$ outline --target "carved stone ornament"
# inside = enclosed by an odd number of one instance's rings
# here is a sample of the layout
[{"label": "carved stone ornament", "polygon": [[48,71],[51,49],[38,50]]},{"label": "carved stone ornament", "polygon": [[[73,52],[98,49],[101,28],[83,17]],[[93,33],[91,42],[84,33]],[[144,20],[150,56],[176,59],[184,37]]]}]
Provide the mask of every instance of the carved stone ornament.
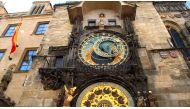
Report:
[{"label": "carved stone ornament", "polygon": [[169,55],[167,51],[162,51],[159,53],[161,58],[165,59],[169,57]]},{"label": "carved stone ornament", "polygon": [[175,17],[171,14],[167,15],[171,18],[173,18]]},{"label": "carved stone ornament", "polygon": [[175,14],[173,15],[177,18],[181,18],[181,14]]},{"label": "carved stone ornament", "polygon": [[174,51],[169,51],[170,56],[173,58],[177,58],[178,57],[177,52],[173,50]]},{"label": "carved stone ornament", "polygon": [[166,18],[166,15],[162,14],[161,13],[161,18]]},{"label": "carved stone ornament", "polygon": [[181,15],[185,18],[189,17],[189,13],[187,12],[181,12]]},{"label": "carved stone ornament", "polygon": [[8,70],[7,70],[2,79],[0,85],[0,108],[1,106],[4,107],[11,107],[15,105],[15,102],[10,99],[9,97],[5,96],[4,92],[7,88],[12,78],[13,73],[14,69],[15,71],[16,65],[12,64],[14,65],[9,66]]},{"label": "carved stone ornament", "polygon": [[43,87],[45,90],[50,89],[56,90],[57,89],[61,88],[62,85],[63,87],[64,82],[62,77],[61,72],[57,71],[56,73],[54,70],[50,70],[46,69],[45,72],[43,69],[39,69],[39,73],[41,74],[41,81],[43,85]]}]

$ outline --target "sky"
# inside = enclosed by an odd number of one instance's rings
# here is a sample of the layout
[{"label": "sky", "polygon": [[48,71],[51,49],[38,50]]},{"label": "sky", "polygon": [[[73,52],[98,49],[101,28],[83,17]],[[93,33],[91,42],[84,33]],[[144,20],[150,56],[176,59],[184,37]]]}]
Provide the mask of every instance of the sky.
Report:
[{"label": "sky", "polygon": [[190,9],[190,1],[187,1],[186,4],[189,9]]},{"label": "sky", "polygon": [[[32,2],[35,1],[50,1],[52,5],[60,3],[64,3],[65,1],[66,0],[0,0],[0,1],[4,1],[2,2],[5,3],[5,8],[7,9],[8,13],[20,12],[29,11],[32,5]],[[187,2],[187,7],[189,7],[190,9],[190,1]],[[78,0],[76,1],[81,1],[79,0]]]},{"label": "sky", "polygon": [[8,12],[9,13],[20,12],[29,11],[32,5],[32,2],[35,1],[50,1],[52,5],[60,3],[64,3],[66,1],[64,0],[0,0],[1,1],[5,4],[6,5],[4,5],[6,9]]}]

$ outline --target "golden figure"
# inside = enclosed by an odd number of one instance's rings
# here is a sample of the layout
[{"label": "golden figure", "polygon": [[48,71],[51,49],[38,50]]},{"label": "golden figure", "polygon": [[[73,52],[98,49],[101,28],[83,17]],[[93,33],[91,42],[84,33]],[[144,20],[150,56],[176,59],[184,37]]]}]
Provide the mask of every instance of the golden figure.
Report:
[{"label": "golden figure", "polygon": [[65,93],[65,97],[63,106],[66,107],[70,107],[70,104],[74,97],[75,97],[74,94],[74,93],[76,89],[76,87],[70,88],[69,89],[65,86],[67,85],[64,85]]}]

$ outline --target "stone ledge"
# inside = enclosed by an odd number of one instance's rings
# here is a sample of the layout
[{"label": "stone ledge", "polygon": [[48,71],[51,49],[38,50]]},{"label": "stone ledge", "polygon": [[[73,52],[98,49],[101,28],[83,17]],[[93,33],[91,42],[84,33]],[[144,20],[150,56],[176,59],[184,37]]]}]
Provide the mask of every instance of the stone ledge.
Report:
[{"label": "stone ledge", "polygon": [[21,106],[34,107],[42,107],[43,105],[43,99],[32,98],[29,98],[25,99],[21,99],[21,100],[18,105],[15,106]]},{"label": "stone ledge", "polygon": [[153,88],[149,88],[149,91],[150,89],[153,93],[154,94],[161,94],[174,93],[189,93],[190,91],[190,87],[187,85],[183,86],[179,86],[173,87],[169,87],[155,88],[157,89]]}]

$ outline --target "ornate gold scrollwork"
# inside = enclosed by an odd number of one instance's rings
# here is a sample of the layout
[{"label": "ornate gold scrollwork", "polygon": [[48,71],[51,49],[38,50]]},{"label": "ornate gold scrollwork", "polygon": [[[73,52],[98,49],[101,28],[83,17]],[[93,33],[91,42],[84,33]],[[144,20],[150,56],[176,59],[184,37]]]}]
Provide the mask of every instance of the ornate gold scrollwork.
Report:
[{"label": "ornate gold scrollwork", "polygon": [[86,107],[124,107],[133,106],[133,102],[132,98],[128,92],[123,88],[120,86],[113,83],[106,82],[103,82],[92,85],[88,87],[82,92],[77,101],[77,106]]}]

